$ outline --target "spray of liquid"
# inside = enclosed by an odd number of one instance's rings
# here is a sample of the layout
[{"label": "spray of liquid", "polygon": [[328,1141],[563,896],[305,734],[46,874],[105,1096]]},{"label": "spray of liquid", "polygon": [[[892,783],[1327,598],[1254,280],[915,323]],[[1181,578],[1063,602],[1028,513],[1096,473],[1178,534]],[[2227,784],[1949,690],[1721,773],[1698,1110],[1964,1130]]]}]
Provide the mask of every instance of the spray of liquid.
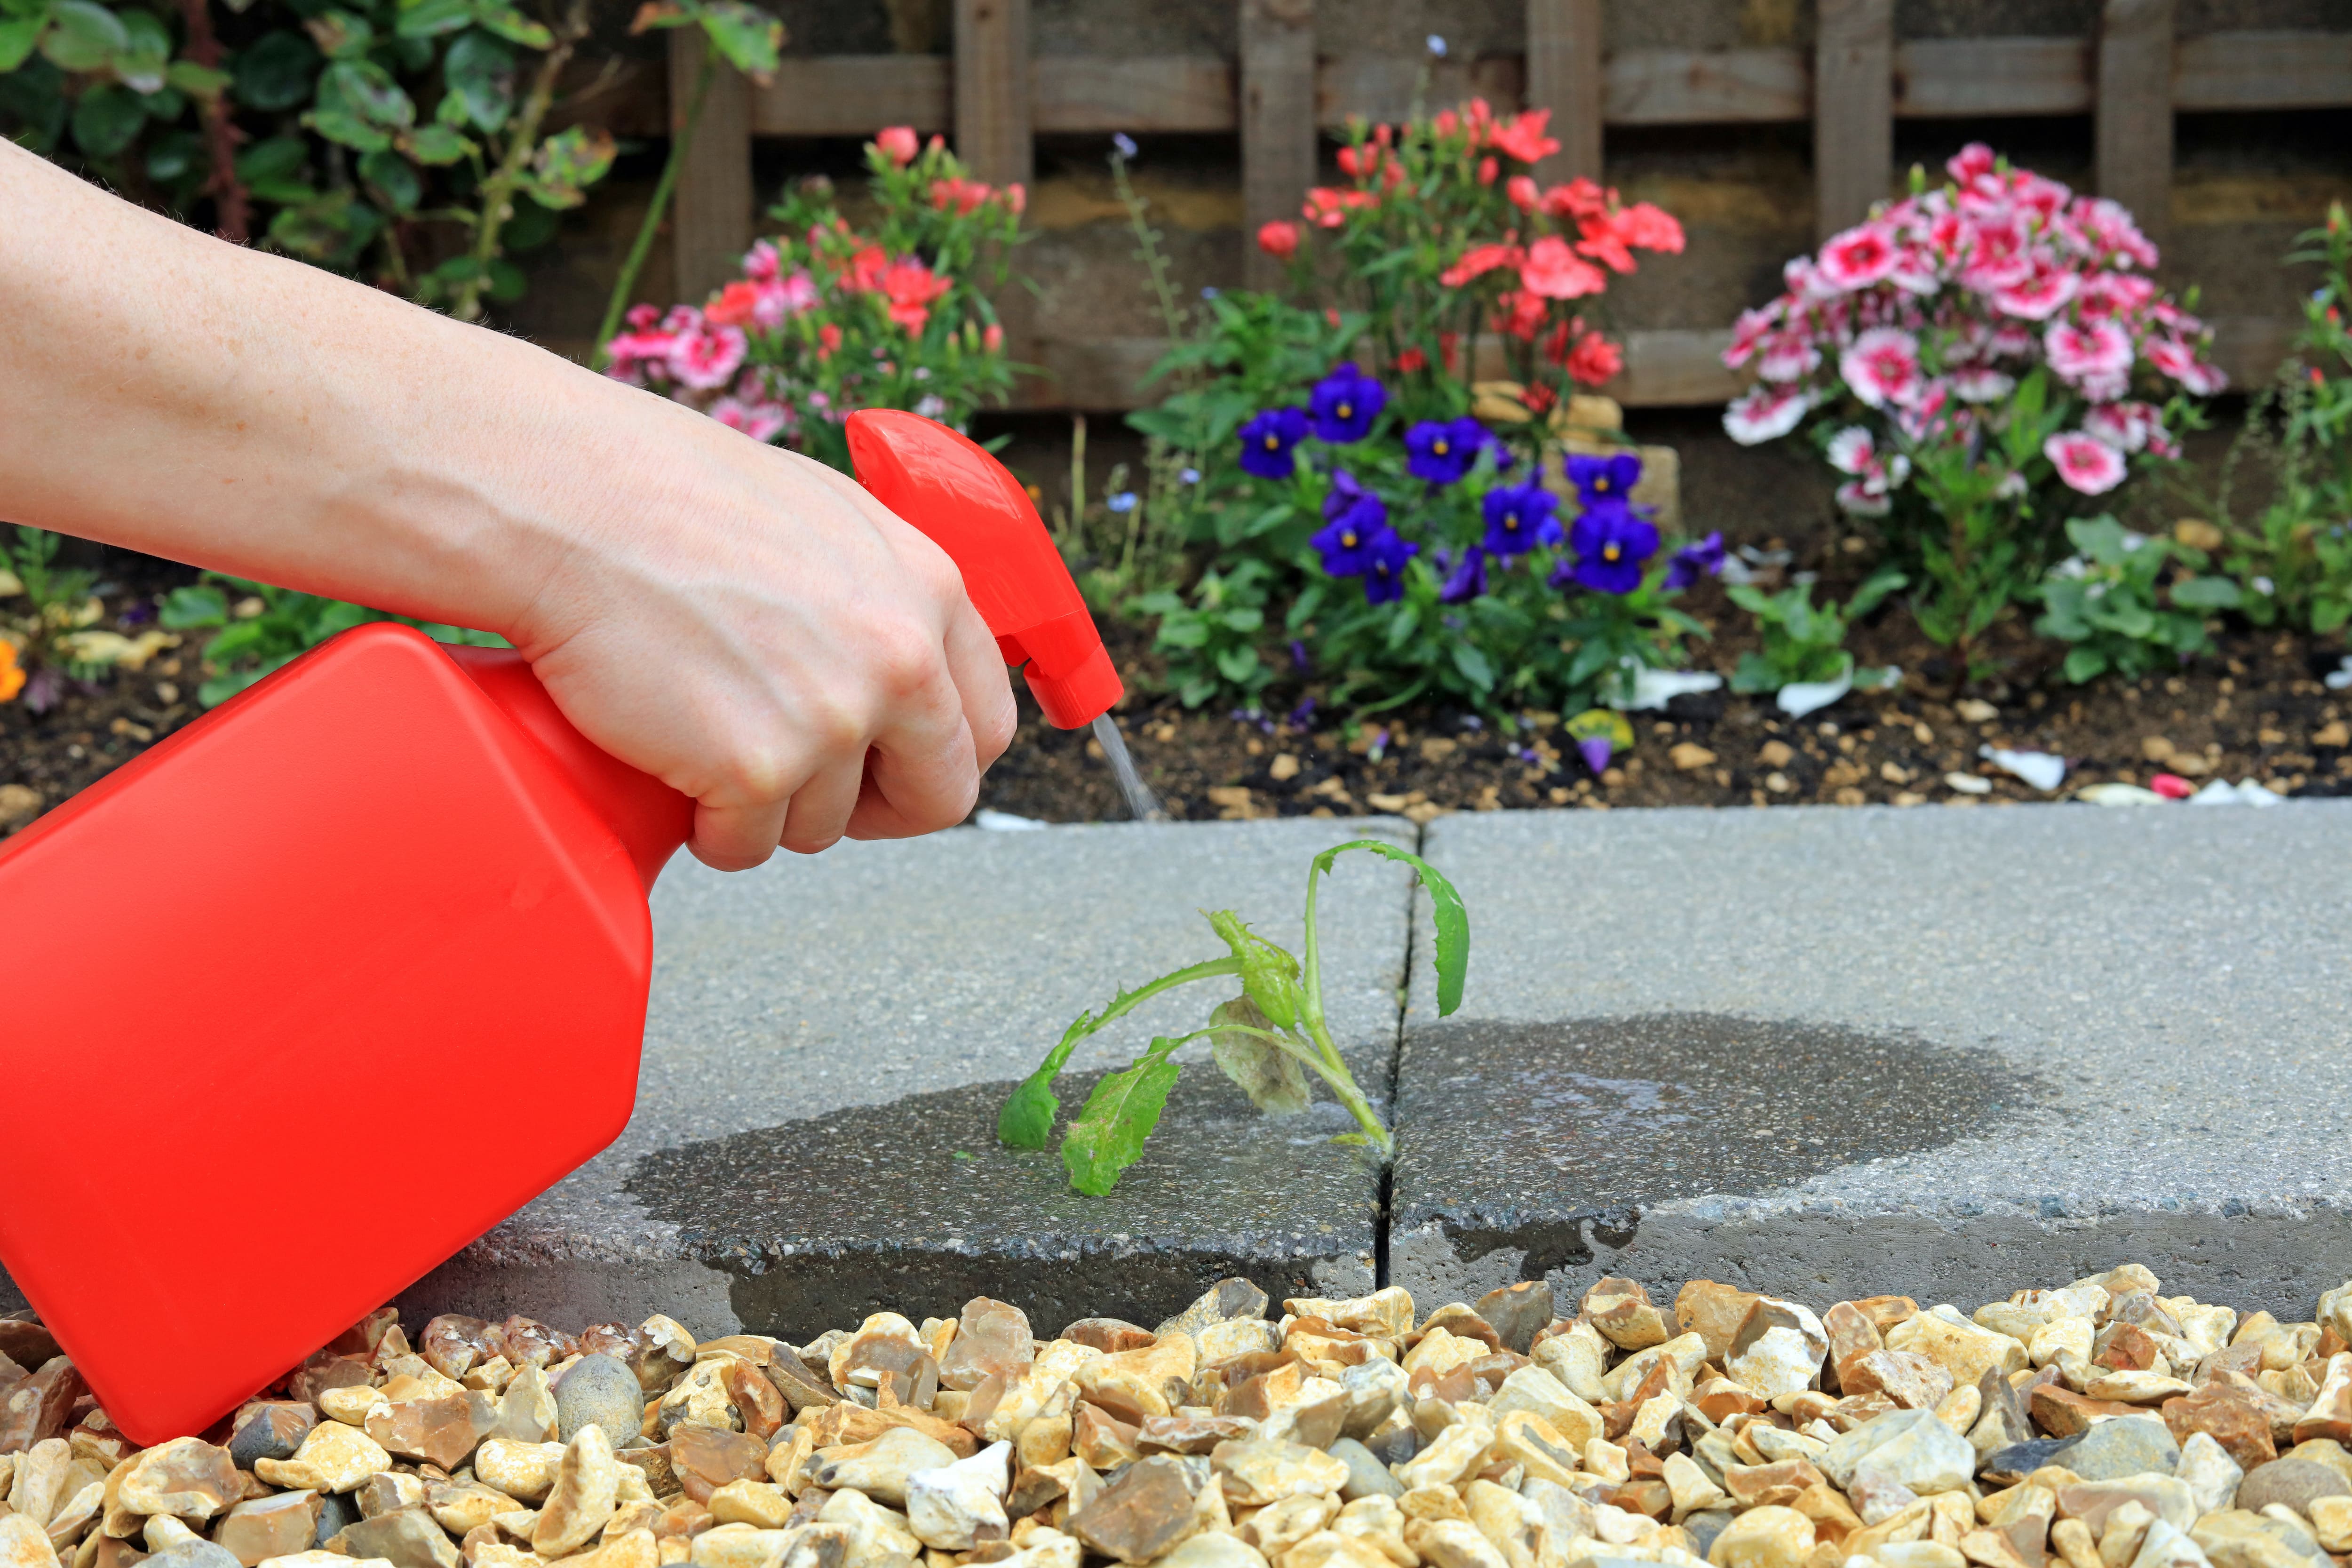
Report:
[{"label": "spray of liquid", "polygon": [[1166,822],[1169,817],[1155,794],[1142,779],[1112,716],[1106,712],[1092,721],[1092,731],[1112,769],[1119,787],[1133,817],[1140,822]]}]

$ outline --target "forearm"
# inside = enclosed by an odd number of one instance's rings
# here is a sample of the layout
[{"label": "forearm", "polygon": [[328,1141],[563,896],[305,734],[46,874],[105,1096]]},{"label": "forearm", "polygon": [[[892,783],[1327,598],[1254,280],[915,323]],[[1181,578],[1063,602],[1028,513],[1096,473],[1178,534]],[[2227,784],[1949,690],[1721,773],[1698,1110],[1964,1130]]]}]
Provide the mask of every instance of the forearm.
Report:
[{"label": "forearm", "polygon": [[582,471],[582,430],[605,433],[615,466],[665,438],[699,440],[704,422],[515,340],[465,325],[286,258],[235,248],[110,197],[22,151],[0,142],[0,517],[331,595],[513,635],[562,555],[609,515],[596,471]]}]

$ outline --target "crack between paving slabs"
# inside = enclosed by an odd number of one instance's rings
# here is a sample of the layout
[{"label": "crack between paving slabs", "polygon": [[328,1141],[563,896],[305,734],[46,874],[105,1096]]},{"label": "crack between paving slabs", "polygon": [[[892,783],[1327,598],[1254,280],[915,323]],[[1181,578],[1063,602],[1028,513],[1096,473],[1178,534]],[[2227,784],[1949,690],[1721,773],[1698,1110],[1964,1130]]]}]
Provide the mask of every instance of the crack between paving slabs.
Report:
[{"label": "crack between paving slabs", "polygon": [[[1374,1218],[1374,1259],[1375,1289],[1384,1289],[1391,1283],[1391,1236],[1394,1190],[1395,1152],[1402,1131],[1402,1056],[1418,934],[1417,911],[1423,890],[1417,875],[1408,882],[1404,951],[1397,995],[1396,1021],[1391,1045],[1388,1103],[1391,1152],[1381,1163]],[[1427,858],[1428,824],[1415,824],[1414,854]]]}]

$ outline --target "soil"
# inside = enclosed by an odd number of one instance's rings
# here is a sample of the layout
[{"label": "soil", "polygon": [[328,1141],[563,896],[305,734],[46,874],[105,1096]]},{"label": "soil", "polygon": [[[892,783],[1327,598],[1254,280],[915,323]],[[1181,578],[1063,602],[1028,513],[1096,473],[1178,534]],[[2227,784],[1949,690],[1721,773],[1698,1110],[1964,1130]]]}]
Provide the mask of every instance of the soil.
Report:
[{"label": "soil", "polygon": [[[1311,715],[1304,727],[1284,720],[1313,689],[1270,689],[1261,716],[1221,708],[1190,710],[1154,691],[1160,670],[1143,627],[1109,621],[1106,637],[1130,690],[1116,715],[1143,775],[1178,820],[1398,812],[1423,821],[1449,811],[1559,806],[2001,804],[2048,797],[1978,756],[1980,744],[2053,752],[2068,759],[2067,789],[2099,779],[2147,784],[2153,774],[2258,780],[2283,795],[2352,795],[2351,695],[2322,685],[2345,654],[2338,643],[2244,629],[2222,634],[2216,654],[2170,675],[2070,688],[2048,667],[2052,650],[2015,628],[1993,651],[2004,676],[1954,693],[1948,659],[1890,607],[1850,639],[1862,664],[1897,664],[1907,677],[1896,693],[1853,695],[1799,721],[1778,711],[1769,700],[1719,691],[1676,698],[1664,712],[1633,714],[1637,747],[1595,778],[1558,730],[1561,715],[1535,712],[1514,736],[1466,714],[1423,707],[1350,725],[1339,714]],[[202,650],[192,644],[100,684],[68,686],[58,704],[37,715],[22,700],[0,705],[0,809],[19,808],[0,832],[12,833],[195,717]],[[1121,820],[1129,815],[1091,735],[1048,727],[1024,695],[1022,733],[983,783],[983,807],[1048,821]],[[137,629],[159,597],[194,574],[176,563],[107,551],[100,591],[112,625]],[[1728,674],[1748,647],[1746,622],[1710,584],[1684,601],[1698,618],[1721,628],[1694,665]],[[1950,773],[1985,780],[1984,794],[1961,793],[1945,782]],[[31,816],[10,784],[38,795]]]}]

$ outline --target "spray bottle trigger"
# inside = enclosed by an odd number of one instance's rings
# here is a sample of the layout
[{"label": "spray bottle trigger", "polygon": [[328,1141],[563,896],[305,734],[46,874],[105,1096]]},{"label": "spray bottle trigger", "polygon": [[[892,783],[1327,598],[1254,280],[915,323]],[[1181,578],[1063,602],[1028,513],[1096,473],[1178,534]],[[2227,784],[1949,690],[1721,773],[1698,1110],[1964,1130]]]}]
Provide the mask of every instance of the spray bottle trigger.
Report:
[{"label": "spray bottle trigger", "polygon": [[1002,657],[1009,668],[1017,668],[1028,661],[1030,656],[1023,646],[1019,634],[997,636],[995,639]]}]

